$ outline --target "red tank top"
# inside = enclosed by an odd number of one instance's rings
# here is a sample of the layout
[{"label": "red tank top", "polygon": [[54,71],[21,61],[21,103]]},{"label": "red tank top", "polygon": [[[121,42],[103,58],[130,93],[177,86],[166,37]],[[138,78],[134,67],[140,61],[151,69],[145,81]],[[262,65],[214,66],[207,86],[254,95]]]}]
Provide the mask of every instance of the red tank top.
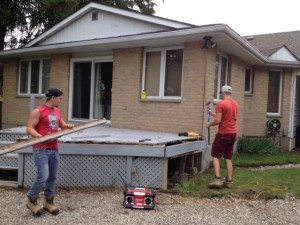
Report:
[{"label": "red tank top", "polygon": [[[44,135],[58,131],[59,127],[59,123],[61,119],[61,115],[60,110],[56,107],[49,107],[44,104],[37,107],[40,113],[39,122],[35,128],[37,132],[41,134],[42,135]],[[54,149],[58,149],[58,143],[57,138],[53,140],[47,141],[33,145],[34,148],[43,148]]]}]

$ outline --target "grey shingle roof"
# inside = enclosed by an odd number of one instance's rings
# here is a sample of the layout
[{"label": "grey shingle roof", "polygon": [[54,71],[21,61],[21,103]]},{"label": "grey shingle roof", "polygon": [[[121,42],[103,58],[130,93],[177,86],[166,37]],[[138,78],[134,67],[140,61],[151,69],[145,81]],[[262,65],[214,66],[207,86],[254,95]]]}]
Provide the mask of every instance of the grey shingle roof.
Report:
[{"label": "grey shingle roof", "polygon": [[268,57],[269,56],[284,45],[299,59],[300,59],[300,31],[292,31],[288,32],[274,33],[268,34],[254,35],[250,35],[243,37],[245,38],[255,47],[260,51],[266,56]]}]

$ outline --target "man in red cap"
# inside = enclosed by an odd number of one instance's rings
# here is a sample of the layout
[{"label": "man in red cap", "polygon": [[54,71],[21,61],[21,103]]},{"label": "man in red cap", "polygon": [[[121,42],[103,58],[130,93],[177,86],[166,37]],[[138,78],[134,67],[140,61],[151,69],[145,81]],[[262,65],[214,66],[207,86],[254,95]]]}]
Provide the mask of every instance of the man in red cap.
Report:
[{"label": "man in red cap", "polygon": [[[54,205],[55,183],[59,165],[59,160],[58,143],[57,138],[33,145],[33,156],[37,172],[36,177],[27,194],[29,200],[26,206],[30,209],[35,216],[39,216],[43,213],[43,209],[47,210],[53,215],[59,214],[59,209]],[[50,88],[46,93],[46,103],[40,105],[30,113],[27,126],[27,133],[34,137],[41,137],[50,133],[57,132],[59,128],[65,129],[74,127],[74,125],[66,123],[62,118],[60,110],[57,108],[62,102],[62,97],[63,93],[61,90],[54,88]],[[44,185],[45,204],[42,208],[38,203],[39,192]]]},{"label": "man in red cap", "polygon": [[[216,108],[216,114],[209,109],[209,113],[215,118],[212,122],[208,123],[206,127],[208,128],[212,126],[218,126],[218,131],[214,140],[211,153],[213,160],[213,164],[215,173],[215,177],[213,181],[209,185],[210,188],[220,188],[224,186],[228,188],[233,188],[233,167],[232,163],[233,149],[234,144],[237,138],[237,128],[236,123],[238,115],[238,103],[231,98],[232,88],[226,85],[221,87],[220,94],[223,100],[217,103]],[[222,179],[220,172],[220,158],[223,156],[226,162],[227,174],[225,181]]]}]

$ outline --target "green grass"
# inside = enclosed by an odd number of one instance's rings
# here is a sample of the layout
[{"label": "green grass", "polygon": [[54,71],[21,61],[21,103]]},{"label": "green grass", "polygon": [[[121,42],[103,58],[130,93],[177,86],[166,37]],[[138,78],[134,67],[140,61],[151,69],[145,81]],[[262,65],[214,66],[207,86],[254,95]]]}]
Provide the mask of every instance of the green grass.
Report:
[{"label": "green grass", "polygon": [[[232,196],[247,199],[262,199],[283,198],[288,195],[300,198],[300,168],[277,169],[259,170],[251,171],[248,167],[257,167],[271,165],[300,164],[300,154],[295,154],[295,152],[283,153],[280,152],[272,154],[252,154],[236,153],[233,158],[234,170],[234,189],[223,189],[219,190],[209,189],[207,185],[211,181],[214,176],[214,171],[212,167],[204,173],[195,175],[192,179],[179,183],[175,186],[174,190],[184,196],[203,197],[211,198],[212,197],[227,197]],[[226,176],[225,162],[221,159],[221,167],[222,177]]]}]

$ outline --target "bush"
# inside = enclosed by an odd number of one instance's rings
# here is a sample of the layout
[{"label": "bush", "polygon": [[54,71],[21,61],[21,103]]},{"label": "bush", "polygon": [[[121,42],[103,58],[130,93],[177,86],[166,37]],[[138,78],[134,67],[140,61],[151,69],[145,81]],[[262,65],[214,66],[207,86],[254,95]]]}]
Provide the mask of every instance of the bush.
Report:
[{"label": "bush", "polygon": [[275,145],[274,144],[270,138],[264,137],[239,137],[238,140],[237,147],[237,151],[238,153],[251,154],[274,154],[279,153],[279,148]]}]

